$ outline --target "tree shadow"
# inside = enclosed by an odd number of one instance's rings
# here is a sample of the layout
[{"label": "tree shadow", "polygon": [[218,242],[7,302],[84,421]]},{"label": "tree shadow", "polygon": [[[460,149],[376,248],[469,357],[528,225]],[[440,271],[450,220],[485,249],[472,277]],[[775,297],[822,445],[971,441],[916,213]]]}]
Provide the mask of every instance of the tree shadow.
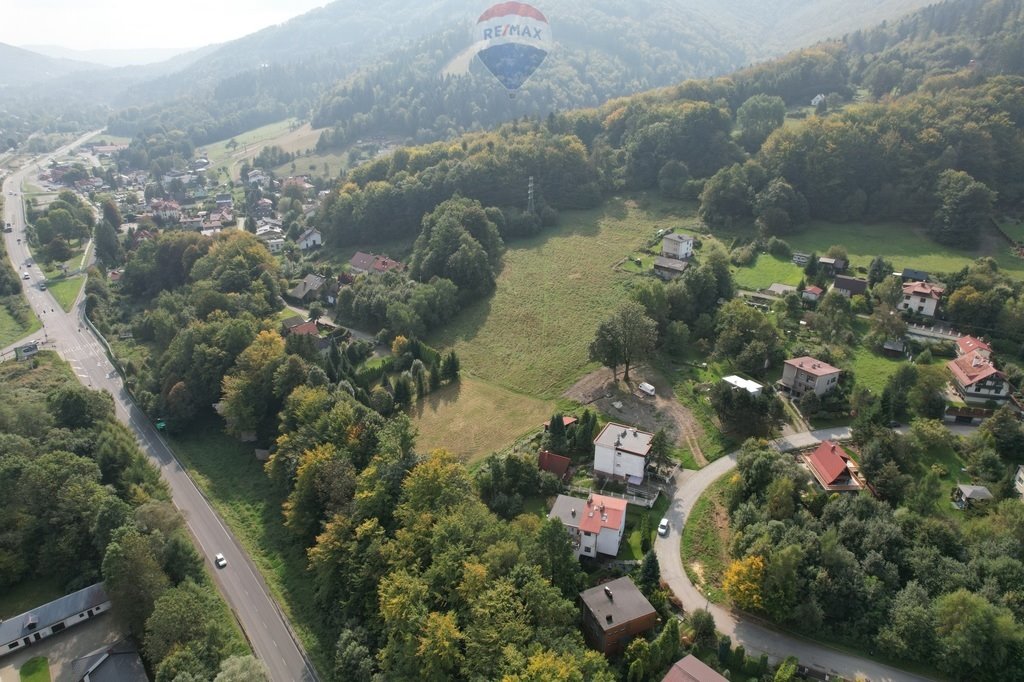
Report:
[{"label": "tree shadow", "polygon": [[443,408],[458,401],[462,392],[462,381],[457,381],[427,394],[421,399],[416,402],[413,406],[409,408],[410,415],[418,419],[422,418],[425,413],[436,413]]}]

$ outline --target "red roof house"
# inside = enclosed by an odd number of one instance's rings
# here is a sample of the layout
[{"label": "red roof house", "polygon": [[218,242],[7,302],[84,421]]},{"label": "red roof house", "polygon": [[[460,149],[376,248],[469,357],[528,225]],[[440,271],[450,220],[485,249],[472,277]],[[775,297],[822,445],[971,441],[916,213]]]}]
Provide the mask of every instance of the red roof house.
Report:
[{"label": "red roof house", "polygon": [[549,472],[564,480],[567,476],[572,461],[567,457],[562,456],[543,449],[538,456],[538,469]]},{"label": "red roof house", "polygon": [[863,487],[854,474],[857,469],[856,465],[841,447],[825,439],[810,455],[804,455],[804,460],[811,472],[822,487],[827,491],[859,490]]},{"label": "red roof house", "polygon": [[991,354],[991,347],[981,339],[968,335],[958,339],[956,343],[958,356],[966,355],[972,352],[977,351],[987,357]]}]

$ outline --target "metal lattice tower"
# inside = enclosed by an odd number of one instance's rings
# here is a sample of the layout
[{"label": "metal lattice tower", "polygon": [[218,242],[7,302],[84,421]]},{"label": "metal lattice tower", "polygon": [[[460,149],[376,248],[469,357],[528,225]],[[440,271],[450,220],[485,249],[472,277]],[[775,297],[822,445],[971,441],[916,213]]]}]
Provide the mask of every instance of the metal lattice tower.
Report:
[{"label": "metal lattice tower", "polygon": [[527,209],[528,213],[532,214],[536,213],[535,207],[534,194],[534,181],[533,176],[529,176],[528,193],[528,204]]}]

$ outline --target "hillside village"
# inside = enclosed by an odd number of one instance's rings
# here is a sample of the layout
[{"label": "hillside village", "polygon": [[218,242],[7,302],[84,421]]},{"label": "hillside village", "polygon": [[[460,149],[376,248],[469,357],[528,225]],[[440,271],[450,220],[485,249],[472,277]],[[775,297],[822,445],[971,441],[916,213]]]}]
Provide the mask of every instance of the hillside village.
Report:
[{"label": "hillside village", "polygon": [[[504,125],[355,160],[334,179],[301,173],[281,147],[255,145],[224,167],[169,128],[120,139],[100,132],[77,148],[45,157],[22,155],[5,182],[5,314],[28,331],[11,339],[0,373],[0,486],[6,493],[0,564],[0,673],[35,666],[136,680],[287,679],[299,659],[306,679],[692,682],[821,680],[1024,680],[1024,553],[1024,212],[1024,136],[1015,104],[1023,79],[1013,51],[986,52],[990,34],[1017,30],[1024,14],[993,0],[985,23],[964,19],[953,1],[903,20],[717,78]],[[268,616],[288,650],[279,661],[260,654]],[[178,511],[183,489],[202,506]]]}]

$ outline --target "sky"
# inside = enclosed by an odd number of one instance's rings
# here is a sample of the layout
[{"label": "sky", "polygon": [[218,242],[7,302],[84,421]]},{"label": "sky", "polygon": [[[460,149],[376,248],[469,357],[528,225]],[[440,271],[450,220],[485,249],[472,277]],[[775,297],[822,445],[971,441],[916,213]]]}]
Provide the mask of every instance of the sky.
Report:
[{"label": "sky", "polygon": [[12,0],[0,23],[0,42],[15,45],[54,45],[73,49],[144,48],[193,48],[237,38],[327,4],[327,0],[151,0]]}]

